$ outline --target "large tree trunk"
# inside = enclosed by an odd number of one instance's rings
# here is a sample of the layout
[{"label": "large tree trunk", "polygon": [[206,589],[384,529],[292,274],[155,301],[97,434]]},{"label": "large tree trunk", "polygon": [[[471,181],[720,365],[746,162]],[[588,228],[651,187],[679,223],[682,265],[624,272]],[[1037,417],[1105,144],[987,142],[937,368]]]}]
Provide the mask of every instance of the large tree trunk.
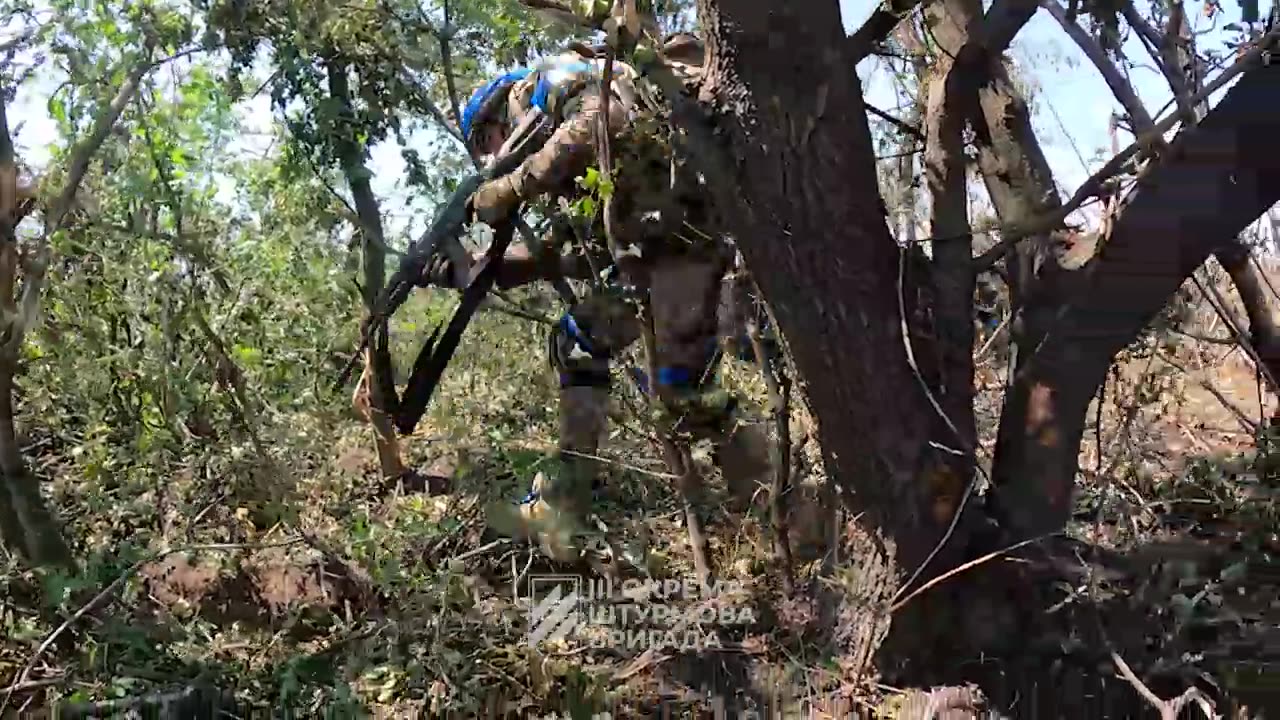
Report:
[{"label": "large tree trunk", "polygon": [[[730,213],[740,250],[771,308],[791,352],[816,419],[827,472],[843,493],[896,548],[900,569],[910,572],[927,554],[941,534],[930,513],[930,497],[916,480],[929,455],[928,435],[933,413],[908,362],[900,326],[899,266],[905,259],[888,232],[876,178],[873,152],[858,78],[837,50],[843,41],[839,7],[835,0],[813,0],[802,3],[761,3],[756,0],[701,0],[697,9],[707,33],[710,58],[701,100],[713,111],[737,161],[725,177],[708,179],[741,198]],[[905,292],[908,314],[915,304]]]},{"label": "large tree trunk", "polygon": [[1060,530],[1070,517],[1072,492],[1086,410],[1115,354],[1130,343],[1196,268],[1209,256],[1280,199],[1280,154],[1266,151],[1280,130],[1280,65],[1249,69],[1201,124],[1180,136],[1159,166],[1143,180],[1116,222],[1111,238],[1097,256],[1081,269],[1072,271],[1049,262],[1025,300],[1017,373],[1002,418],[996,453],[996,509],[1007,528],[1020,537]]}]

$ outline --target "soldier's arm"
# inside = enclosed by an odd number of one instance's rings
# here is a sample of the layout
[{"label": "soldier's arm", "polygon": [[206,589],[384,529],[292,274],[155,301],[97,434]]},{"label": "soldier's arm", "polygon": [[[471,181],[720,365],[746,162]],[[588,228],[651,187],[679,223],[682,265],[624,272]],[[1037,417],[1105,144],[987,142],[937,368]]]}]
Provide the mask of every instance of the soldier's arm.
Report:
[{"label": "soldier's arm", "polygon": [[[543,239],[542,246],[544,250],[541,256],[536,256],[523,245],[512,246],[505,253],[495,281],[495,286],[501,290],[508,290],[541,281],[550,281],[559,277],[584,280],[593,277],[593,267],[605,267],[610,259],[605,255],[600,255],[589,260],[580,253],[564,253],[560,251],[567,239],[559,232],[552,230]],[[454,287],[452,270],[446,266],[430,269],[419,284],[423,286],[432,285]],[[469,274],[464,280],[469,283],[479,270],[481,261],[486,253],[482,250],[471,253],[468,264]]]},{"label": "soldier's arm", "polygon": [[[528,199],[543,193],[559,189],[576,177],[584,173],[594,158],[599,140],[600,118],[603,108],[603,96],[597,89],[584,90],[573,102],[578,107],[569,110],[569,114],[544,145],[530,156],[509,176],[516,192],[523,199]],[[610,136],[617,136],[625,127],[625,110],[619,107],[616,99],[611,105],[609,116]]]}]

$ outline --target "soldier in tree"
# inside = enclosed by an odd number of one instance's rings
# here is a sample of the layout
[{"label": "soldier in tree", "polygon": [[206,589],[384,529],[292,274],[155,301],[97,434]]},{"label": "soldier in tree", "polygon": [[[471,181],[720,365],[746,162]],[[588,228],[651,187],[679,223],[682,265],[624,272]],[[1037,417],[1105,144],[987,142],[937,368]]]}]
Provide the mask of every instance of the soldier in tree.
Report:
[{"label": "soldier in tree", "polygon": [[[606,113],[616,220],[607,254],[616,283],[571,307],[548,337],[548,356],[560,379],[560,450],[557,470],[541,475],[511,521],[513,532],[537,539],[548,556],[569,561],[582,550],[575,543],[598,481],[597,449],[607,421],[611,360],[641,335],[633,294],[648,290],[654,318],[657,394],[677,431],[712,440],[718,465],[738,498],[748,497],[768,468],[767,449],[754,428],[736,422],[734,398],[714,387],[713,373],[720,358],[717,316],[722,281],[734,255],[708,205],[704,180],[671,155],[670,128],[651,99],[654,91],[634,69],[621,61],[613,63],[607,114],[604,101],[603,60],[572,52],[542,60],[536,67],[511,71],[481,86],[468,101],[460,123],[465,140],[480,156],[497,153],[528,112],[545,112],[554,128],[541,146],[514,171],[480,186],[470,202],[476,219],[492,224],[509,220],[521,202],[543,197],[573,200],[585,191],[574,181],[594,166]],[[695,79],[702,60],[702,44],[686,34],[669,40],[663,51],[687,80]],[[537,278],[536,268],[561,267],[559,259],[513,257],[509,271],[526,282]],[[445,284],[458,274],[446,263],[435,267],[421,284]],[[543,245],[553,254],[570,245],[561,234]],[[598,217],[590,235],[594,244],[609,236]]]}]

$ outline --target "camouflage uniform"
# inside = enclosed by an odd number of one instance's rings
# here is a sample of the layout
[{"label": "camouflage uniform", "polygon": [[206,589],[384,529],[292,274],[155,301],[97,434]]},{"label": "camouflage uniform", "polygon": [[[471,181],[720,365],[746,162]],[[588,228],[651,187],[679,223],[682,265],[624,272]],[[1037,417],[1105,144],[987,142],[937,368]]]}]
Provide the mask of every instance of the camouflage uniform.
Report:
[{"label": "camouflage uniform", "polygon": [[[763,444],[734,427],[734,399],[712,387],[714,364],[719,358],[717,310],[721,303],[721,283],[734,253],[715,230],[702,179],[672,159],[666,125],[650,117],[640,106],[635,69],[615,61],[608,112],[616,223],[614,258],[624,284],[649,290],[654,323],[658,394],[673,426],[695,438],[711,438],[722,473],[740,497],[754,490],[754,480],[769,468]],[[621,292],[606,291],[580,302],[566,313],[548,337],[548,356],[560,380],[559,471],[554,478],[542,477],[522,506],[522,518],[534,525],[549,517],[576,523],[587,513],[598,468],[594,459],[606,424],[611,360],[641,336],[636,309]],[[512,128],[534,104],[551,116],[555,128],[546,143],[513,172],[482,185],[472,201],[478,218],[488,223],[507,218],[519,203],[543,194],[571,198],[582,191],[574,183],[595,161],[603,104],[602,79],[603,61],[571,53],[547,59],[507,90],[505,122]],[[547,538],[545,524],[529,529],[542,537],[551,554],[572,554]]]}]

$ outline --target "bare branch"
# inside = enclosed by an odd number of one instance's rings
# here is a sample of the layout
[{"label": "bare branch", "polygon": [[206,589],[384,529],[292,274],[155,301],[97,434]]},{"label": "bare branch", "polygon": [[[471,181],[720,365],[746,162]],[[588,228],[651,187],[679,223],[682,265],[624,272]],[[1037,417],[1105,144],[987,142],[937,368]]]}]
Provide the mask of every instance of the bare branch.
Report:
[{"label": "bare branch", "polygon": [[450,136],[461,142],[461,135],[456,126],[452,123],[441,109],[431,99],[424,85],[412,76],[410,72],[413,68],[405,67],[401,73],[401,80],[417,90],[418,98],[432,119]]},{"label": "bare branch", "polygon": [[453,71],[452,60],[451,35],[453,31],[451,23],[450,6],[448,0],[444,0],[443,5],[444,28],[437,32],[437,37],[440,47],[442,65],[449,99],[456,123],[461,121],[461,112],[458,92],[456,86],[456,79]]},{"label": "bare branch", "polygon": [[[1174,113],[1157,122],[1149,132],[1140,134],[1135,141],[1117,154],[1080,186],[1069,201],[1057,209],[1020,225],[1002,229],[1002,238],[995,246],[975,259],[975,269],[980,271],[990,267],[1020,240],[1063,227],[1066,216],[1103,191],[1106,181],[1119,174],[1131,158],[1140,152],[1163,142],[1163,135],[1182,120],[1180,113]],[[1276,40],[1280,38],[1280,26],[1268,32],[1251,48],[1190,99],[1192,105],[1205,100],[1258,62]]]},{"label": "bare branch", "polygon": [[866,103],[866,108],[868,112],[888,122],[914,138],[923,141],[926,139],[924,133],[917,127],[899,118],[895,117],[876,107]]},{"label": "bare branch", "polygon": [[[1169,29],[1164,35],[1141,14],[1130,0],[1122,4],[1121,10],[1130,26],[1136,31],[1155,64],[1168,83],[1181,113],[1189,113],[1195,104],[1189,101],[1193,86],[1183,69],[1179,60],[1180,28],[1184,23],[1184,13],[1179,4],[1171,14]],[[1173,25],[1176,20],[1180,25]]]},{"label": "bare branch", "polygon": [[1055,0],[1042,0],[1041,4],[1056,20],[1097,69],[1131,120],[1136,132],[1146,132],[1155,124],[1153,119],[1130,84],[1107,57],[1099,43],[1074,21],[1067,17],[1067,11]]},{"label": "bare branch", "polygon": [[[1191,122],[1197,119],[1193,103],[1189,99],[1195,88],[1195,83],[1193,78],[1195,61],[1194,54],[1188,51],[1185,44],[1190,42],[1189,29],[1187,25],[1184,6],[1180,0],[1170,2],[1170,12],[1160,51],[1168,80],[1180,113]],[[1184,66],[1184,60],[1192,65],[1190,74]]]},{"label": "bare branch", "polygon": [[1162,700],[1141,681],[1119,654],[1113,650],[1110,655],[1121,677],[1133,687],[1144,700],[1159,712],[1162,720],[1177,720],[1185,706],[1194,702],[1210,720],[1218,720],[1219,717],[1214,710],[1213,703],[1200,691],[1194,687],[1190,687],[1177,698],[1169,701]]}]

